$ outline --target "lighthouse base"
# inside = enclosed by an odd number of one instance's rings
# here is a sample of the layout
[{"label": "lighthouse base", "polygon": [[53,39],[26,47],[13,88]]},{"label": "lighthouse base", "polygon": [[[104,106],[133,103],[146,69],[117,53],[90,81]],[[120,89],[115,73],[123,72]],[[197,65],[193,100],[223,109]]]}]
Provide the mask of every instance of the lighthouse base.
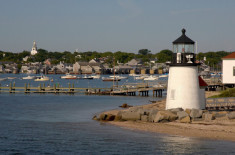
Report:
[{"label": "lighthouse base", "polygon": [[197,66],[171,66],[169,70],[168,85],[167,92],[166,109],[178,108],[189,109],[205,109],[205,96],[202,92],[204,91],[200,90],[198,78],[198,70]]}]

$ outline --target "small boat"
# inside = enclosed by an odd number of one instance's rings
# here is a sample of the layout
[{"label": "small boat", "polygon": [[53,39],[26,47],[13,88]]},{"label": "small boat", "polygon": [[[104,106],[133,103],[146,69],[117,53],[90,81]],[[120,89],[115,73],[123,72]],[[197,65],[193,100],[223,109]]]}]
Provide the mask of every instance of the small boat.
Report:
[{"label": "small boat", "polygon": [[148,75],[139,75],[141,76],[137,76],[136,75],[135,80],[142,80],[148,77]]},{"label": "small boat", "polygon": [[99,75],[92,75],[89,77],[93,77],[95,79],[100,79],[101,76]]},{"label": "small boat", "polygon": [[9,77],[6,79],[13,80],[11,79],[16,79],[16,77]]},{"label": "small boat", "polygon": [[105,77],[107,78],[103,77],[102,80],[105,81],[120,81],[122,79],[111,77]]},{"label": "small boat", "polygon": [[22,77],[22,79],[27,80],[31,79],[35,79],[37,77],[33,76],[29,76],[29,75],[26,77]]},{"label": "small boat", "polygon": [[114,78],[114,77],[118,79],[127,79],[129,77],[126,77],[117,75],[115,76],[109,76],[110,78]]},{"label": "small boat", "polygon": [[0,82],[1,81],[7,80],[7,78],[0,78]]},{"label": "small boat", "polygon": [[152,75],[143,79],[146,81],[153,81],[158,79],[158,77],[152,76]]},{"label": "small boat", "polygon": [[84,76],[80,79],[89,79],[89,80],[93,79],[93,77],[85,75],[86,76]]},{"label": "small boat", "polygon": [[77,77],[68,73],[64,76],[61,76],[61,79],[77,79]]},{"label": "small boat", "polygon": [[48,81],[49,79],[49,77],[42,75],[43,76],[35,77],[37,78],[33,81]]},{"label": "small boat", "polygon": [[163,78],[168,77],[168,74],[163,74],[159,76],[159,78]]}]

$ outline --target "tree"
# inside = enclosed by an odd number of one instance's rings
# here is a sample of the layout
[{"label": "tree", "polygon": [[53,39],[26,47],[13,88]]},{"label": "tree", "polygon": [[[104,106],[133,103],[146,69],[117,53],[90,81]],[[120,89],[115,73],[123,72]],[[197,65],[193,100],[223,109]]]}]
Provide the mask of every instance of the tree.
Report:
[{"label": "tree", "polygon": [[171,60],[173,53],[171,50],[166,49],[164,50],[163,50],[156,54],[157,60],[157,62],[161,63],[165,63],[167,61],[171,61]]},{"label": "tree", "polygon": [[146,55],[150,53],[151,51],[147,49],[140,49],[138,52],[138,54],[142,55]]}]

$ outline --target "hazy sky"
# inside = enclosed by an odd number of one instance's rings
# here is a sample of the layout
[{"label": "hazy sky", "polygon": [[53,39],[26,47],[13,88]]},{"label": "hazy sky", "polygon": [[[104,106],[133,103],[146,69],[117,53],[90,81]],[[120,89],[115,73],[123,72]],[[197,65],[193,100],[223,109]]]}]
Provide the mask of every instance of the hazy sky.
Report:
[{"label": "hazy sky", "polygon": [[101,52],[110,51],[114,52],[118,51],[131,52],[136,52],[140,49],[146,48],[152,51],[152,53],[156,53],[163,49],[172,49],[172,42],[180,36],[182,27],[186,29],[186,35],[198,43],[198,51],[202,52],[223,50],[230,51],[235,51],[235,0],[0,0],[0,50],[15,52],[21,52],[25,50],[31,51],[34,39],[36,41],[38,48],[42,48],[50,51],[63,51],[67,50],[73,52],[77,49],[81,52],[90,51],[96,51]]}]

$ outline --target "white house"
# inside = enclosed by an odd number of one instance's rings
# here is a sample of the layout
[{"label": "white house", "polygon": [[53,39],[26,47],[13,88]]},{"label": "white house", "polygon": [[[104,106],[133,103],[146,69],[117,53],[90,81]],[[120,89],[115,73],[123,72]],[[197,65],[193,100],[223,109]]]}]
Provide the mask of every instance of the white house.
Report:
[{"label": "white house", "polygon": [[235,52],[232,53],[222,58],[222,74],[223,72],[222,79],[222,83],[225,84],[235,84]]}]

